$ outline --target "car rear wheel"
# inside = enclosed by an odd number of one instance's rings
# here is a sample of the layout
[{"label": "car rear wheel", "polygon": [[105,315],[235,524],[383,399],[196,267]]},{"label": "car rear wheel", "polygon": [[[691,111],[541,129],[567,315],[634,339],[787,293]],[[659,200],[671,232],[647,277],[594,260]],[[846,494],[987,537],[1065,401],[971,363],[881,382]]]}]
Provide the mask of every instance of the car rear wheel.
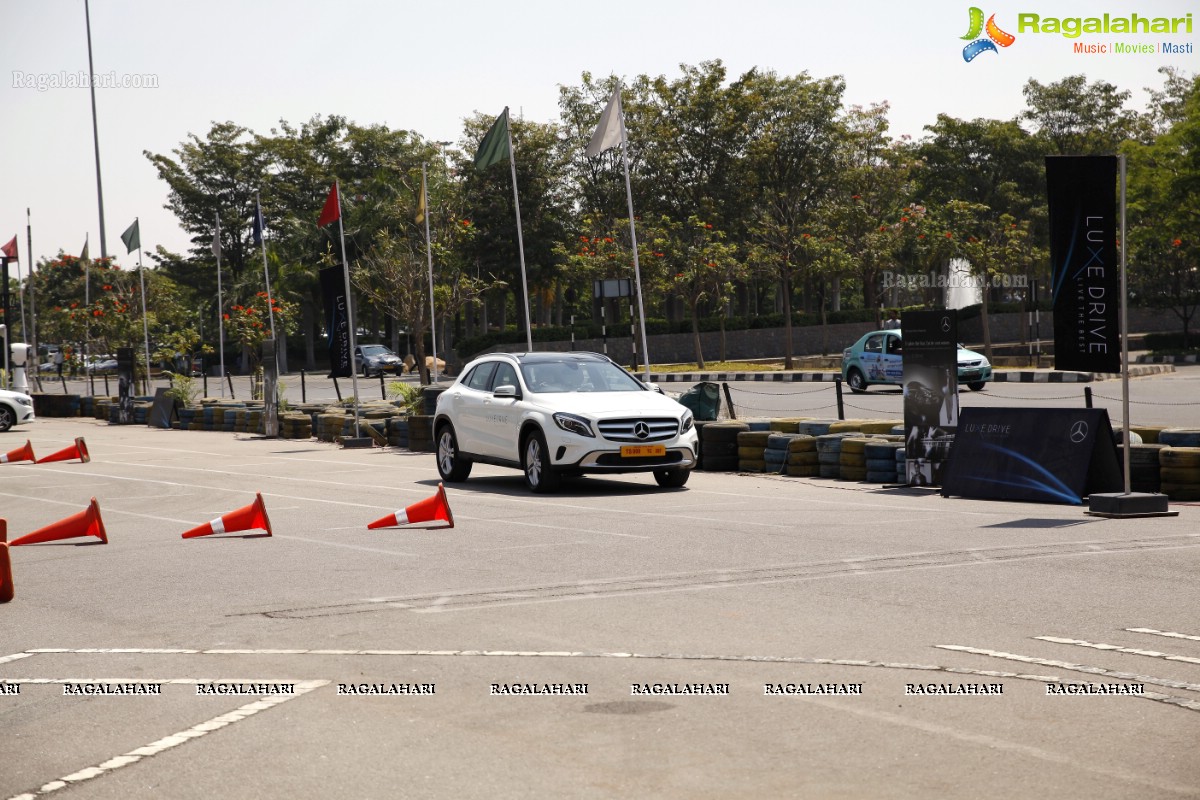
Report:
[{"label": "car rear wheel", "polygon": [[973,391],[981,391],[986,387],[986,382],[982,381],[978,381],[974,382],[970,382],[966,385]]},{"label": "car rear wheel", "polygon": [[6,432],[15,424],[16,420],[15,413],[8,406],[0,405],[0,432]]},{"label": "car rear wheel", "polygon": [[690,470],[684,469],[672,469],[668,470],[657,470],[653,473],[656,481],[660,487],[667,488],[679,488],[684,486],[687,482],[690,476]]},{"label": "car rear wheel", "polygon": [[852,367],[847,374],[847,382],[853,393],[863,393],[867,391],[867,384],[864,374],[856,367]]},{"label": "car rear wheel", "polygon": [[446,482],[460,482],[467,479],[471,471],[473,465],[470,460],[462,456],[458,449],[456,438],[452,425],[446,424],[440,430],[437,437],[437,448],[436,453],[437,467],[440,475]]},{"label": "car rear wheel", "polygon": [[549,455],[544,437],[540,431],[535,431],[526,438],[522,452],[522,465],[525,477],[525,481],[529,489],[536,493],[549,493],[557,490],[562,477],[551,467]]}]

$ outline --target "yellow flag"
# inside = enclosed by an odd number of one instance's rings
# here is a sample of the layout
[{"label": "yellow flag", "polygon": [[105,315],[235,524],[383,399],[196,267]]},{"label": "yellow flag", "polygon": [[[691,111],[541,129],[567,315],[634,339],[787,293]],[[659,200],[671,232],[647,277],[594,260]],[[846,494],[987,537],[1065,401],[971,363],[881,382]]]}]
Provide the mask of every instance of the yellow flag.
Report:
[{"label": "yellow flag", "polygon": [[417,214],[414,221],[419,225],[423,223],[425,219],[426,209],[426,196],[425,187],[423,184],[419,196],[417,210]]}]

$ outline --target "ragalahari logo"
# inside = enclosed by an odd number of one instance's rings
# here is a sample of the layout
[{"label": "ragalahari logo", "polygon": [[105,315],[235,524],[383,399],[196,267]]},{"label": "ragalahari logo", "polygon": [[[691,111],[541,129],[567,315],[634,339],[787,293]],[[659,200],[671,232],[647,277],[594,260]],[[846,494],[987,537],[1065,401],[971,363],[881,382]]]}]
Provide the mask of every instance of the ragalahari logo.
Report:
[{"label": "ragalahari logo", "polygon": [[[970,62],[983,52],[998,52],[997,45],[1001,47],[1009,47],[1015,40],[1014,36],[1000,29],[996,23],[994,14],[988,17],[985,25],[983,11],[977,7],[969,7],[970,20],[968,33],[960,38],[972,41],[963,48],[963,61]],[[986,31],[986,38],[979,38]]]}]

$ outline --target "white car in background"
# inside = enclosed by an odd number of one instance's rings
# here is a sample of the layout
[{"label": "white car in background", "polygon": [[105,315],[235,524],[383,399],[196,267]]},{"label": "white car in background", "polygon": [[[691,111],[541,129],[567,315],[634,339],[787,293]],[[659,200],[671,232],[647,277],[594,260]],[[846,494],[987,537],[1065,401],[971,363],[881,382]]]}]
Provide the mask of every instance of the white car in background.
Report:
[{"label": "white car in background", "polygon": [[537,493],[554,492],[563,477],[586,474],[652,472],[660,487],[683,487],[696,463],[698,436],[690,409],[646,385],[604,355],[578,352],[540,352],[536,353],[492,353],[470,362],[453,385],[439,395],[434,426],[438,472],[447,483],[466,480],[475,462],[521,469],[528,488]]},{"label": "white car in background", "polygon": [[0,432],[8,431],[15,425],[33,421],[35,417],[32,399],[29,395],[13,391],[0,389]]}]

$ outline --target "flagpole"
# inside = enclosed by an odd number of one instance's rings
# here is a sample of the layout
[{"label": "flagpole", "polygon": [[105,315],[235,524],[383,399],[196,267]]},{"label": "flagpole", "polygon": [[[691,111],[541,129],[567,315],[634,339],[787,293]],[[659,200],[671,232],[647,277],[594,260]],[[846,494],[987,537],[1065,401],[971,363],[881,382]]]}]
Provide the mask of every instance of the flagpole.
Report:
[{"label": "flagpole", "polygon": [[97,186],[100,231],[101,257],[107,259],[105,223],[100,161],[100,150],[99,146],[95,88],[95,72],[93,64],[89,5],[88,0],[84,0],[85,6],[85,19],[87,36],[89,71],[89,84],[91,100]]},{"label": "flagpole", "polygon": [[650,382],[650,361],[648,350],[642,289],[640,277],[640,268],[632,194],[627,149],[627,137],[624,122],[623,107],[620,96],[621,87],[618,81],[616,88],[618,95],[618,115],[620,123],[621,149],[627,198],[637,297],[645,381]]},{"label": "flagpole", "polygon": [[92,366],[89,362],[90,350],[90,320],[91,316],[90,301],[90,246],[89,234],[85,232],[85,246],[84,250],[88,258],[81,258],[81,263],[85,273],[85,326],[84,357],[85,373],[90,376]]},{"label": "flagpole", "polygon": [[430,214],[427,186],[427,165],[423,161],[422,168],[422,196],[425,206],[423,210],[425,240],[427,252],[428,275],[429,285],[431,340],[432,344],[433,368],[431,383],[436,383],[438,378],[435,311],[434,298],[434,285],[429,218]]},{"label": "flagpole", "polygon": [[146,363],[146,387],[148,392],[150,383],[150,370],[151,364],[149,347],[147,314],[146,293],[144,274],[144,270],[142,262],[142,249],[140,241],[140,218],[135,217],[135,223],[138,233],[138,250],[139,254],[138,265],[141,293],[143,318],[144,340],[144,344]]},{"label": "flagpole", "polygon": [[224,355],[224,324],[221,256],[220,233],[219,213],[214,212],[216,225],[213,249],[217,262],[218,294],[217,310],[219,333],[219,362],[221,375],[219,383],[221,387],[221,398],[225,397],[225,384],[227,380]]},{"label": "flagpole", "polygon": [[[36,325],[36,291],[34,281],[33,257],[32,252],[31,215],[31,210],[27,206],[27,256],[29,260],[29,272],[31,315],[31,342],[34,354],[38,353]],[[35,370],[36,382],[40,390],[41,387],[40,378],[40,371]]]},{"label": "flagpole", "polygon": [[338,207],[338,213],[339,235],[342,255],[347,307],[347,316],[350,338],[350,362],[354,400],[354,436],[359,437],[359,392],[357,380],[357,370],[354,360],[354,354],[356,350],[356,331],[351,290],[350,276],[346,254],[340,197],[340,190],[339,181],[335,179],[335,191]]},{"label": "flagpole", "polygon": [[[256,191],[256,205],[257,223],[259,231],[259,238],[262,251],[265,284],[267,295],[272,340],[276,338],[276,333],[273,309],[273,300],[269,278],[267,255],[265,247],[265,221],[262,214],[259,195]],[[275,357],[278,361],[278,352]]]},{"label": "flagpole", "polygon": [[526,273],[526,267],[523,246],[523,239],[515,162],[515,152],[513,148],[511,129],[511,122],[508,116],[508,107],[506,107],[504,113],[506,120],[506,130],[508,141],[509,158],[513,189],[517,226],[517,231],[524,307],[527,330],[527,350],[533,352],[531,333],[532,323],[530,315],[529,297]]}]

